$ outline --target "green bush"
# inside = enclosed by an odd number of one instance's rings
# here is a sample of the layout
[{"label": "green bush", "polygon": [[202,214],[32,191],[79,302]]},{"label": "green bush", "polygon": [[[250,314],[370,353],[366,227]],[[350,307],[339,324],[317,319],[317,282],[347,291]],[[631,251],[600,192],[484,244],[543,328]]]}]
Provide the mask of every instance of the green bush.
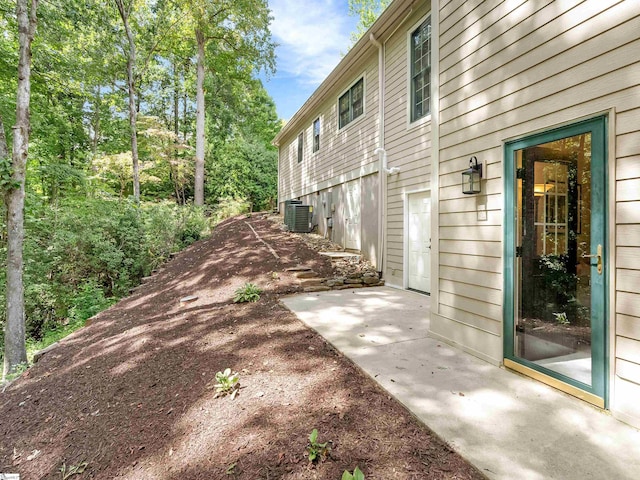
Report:
[{"label": "green bush", "polygon": [[[167,259],[170,253],[184,248],[194,241],[210,234],[210,221],[204,209],[190,206],[182,207],[169,202],[135,204],[131,202],[104,198],[67,198],[55,205],[40,201],[36,195],[27,195],[25,210],[24,276],[25,292],[25,311],[27,335],[30,342],[43,341],[51,331],[56,338],[62,331],[69,333],[70,326],[77,328],[88,318],[108,307],[122,297],[146,275]],[[0,327],[4,326],[6,311],[6,244],[2,241],[0,248]],[[3,352],[3,338],[0,332],[0,360]],[[6,226],[2,223],[0,231],[5,232]]]},{"label": "green bush", "polygon": [[224,197],[219,199],[218,203],[214,211],[214,219],[216,223],[223,221],[228,218],[247,213],[251,211],[251,205],[249,201],[243,198]]}]

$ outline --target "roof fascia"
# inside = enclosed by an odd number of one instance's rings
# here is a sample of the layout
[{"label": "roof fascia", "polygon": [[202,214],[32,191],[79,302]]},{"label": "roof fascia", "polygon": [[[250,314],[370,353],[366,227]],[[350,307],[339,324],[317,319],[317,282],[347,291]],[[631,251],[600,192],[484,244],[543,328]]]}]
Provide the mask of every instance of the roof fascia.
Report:
[{"label": "roof fascia", "polygon": [[393,33],[397,24],[401,23],[407,15],[420,0],[394,0],[382,13],[373,25],[362,36],[327,77],[301,107],[282,128],[272,142],[275,146],[279,146],[282,139],[296,129],[304,118],[324,100],[329,92],[336,87],[345,72],[354,64],[361,60],[373,49],[378,49],[369,41],[371,34],[380,42],[384,43],[389,35]]}]

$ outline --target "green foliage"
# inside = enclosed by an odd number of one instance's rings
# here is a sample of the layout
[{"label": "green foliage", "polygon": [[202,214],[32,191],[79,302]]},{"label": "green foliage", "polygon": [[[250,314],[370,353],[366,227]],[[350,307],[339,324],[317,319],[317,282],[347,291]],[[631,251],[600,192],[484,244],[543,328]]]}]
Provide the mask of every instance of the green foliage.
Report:
[{"label": "green foliage", "polygon": [[554,312],[553,314],[555,317],[558,324],[562,325],[566,325],[570,324],[570,321],[568,320],[567,313],[565,312]]},{"label": "green foliage", "polygon": [[356,466],[352,474],[348,471],[345,471],[342,476],[342,480],[365,480],[365,477],[362,471]]},{"label": "green foliage", "polygon": [[351,39],[355,45],[361,36],[369,29],[392,0],[349,0],[349,14],[360,19],[356,27],[356,32],[352,32]]},{"label": "green foliage", "polygon": [[216,119],[208,123],[208,138],[211,147],[206,158],[207,170],[209,174],[206,186],[207,198],[213,199],[226,198],[244,198],[252,205],[253,212],[273,208],[277,194],[277,150],[271,145],[271,141],[280,129],[280,124],[273,101],[267,94],[261,82],[239,76],[216,81],[222,89],[228,91],[228,95],[215,98],[208,107],[208,114]]},{"label": "green foliage", "polygon": [[230,395],[232,399],[234,399],[239,389],[239,374],[235,372],[233,374],[229,367],[222,372],[217,372],[215,376],[216,383],[214,386],[216,393],[215,397]]},{"label": "green foliage", "polygon": [[8,157],[4,158],[0,158],[0,192],[4,192],[16,188],[20,188],[20,183],[13,180],[12,175],[12,166],[11,159]]},{"label": "green foliage", "polygon": [[29,363],[25,362],[23,362],[16,365],[12,373],[7,374],[4,380],[5,382],[9,382],[21,376],[29,367]]},{"label": "green foliage", "polygon": [[329,442],[319,443],[318,440],[318,433],[317,429],[313,429],[309,436],[309,442],[306,448],[308,455],[309,461],[313,463],[319,461],[324,461],[330,453],[331,448],[328,446]]},{"label": "green foliage", "polygon": [[[82,325],[85,319],[112,304],[169,255],[208,234],[213,221],[255,209],[269,208],[276,196],[277,155],[270,142],[280,127],[274,104],[255,74],[259,69],[273,70],[274,48],[269,29],[270,17],[267,0],[190,0],[186,2],[132,2],[131,24],[138,53],[135,69],[137,96],[142,204],[127,201],[132,192],[131,142],[129,133],[126,58],[127,42],[113,2],[64,0],[38,4],[38,32],[32,47],[31,108],[31,133],[26,175],[24,270],[26,327],[29,345],[43,347]],[[207,80],[207,192],[215,211],[189,206],[193,192],[193,166],[195,102],[194,28],[198,19],[210,39],[206,52]],[[0,0],[0,27],[0,111],[11,146],[11,125],[15,123],[18,49],[15,2]],[[2,329],[6,312],[6,208],[0,198],[0,350],[4,350]],[[11,179],[11,161],[4,157],[0,161],[0,191],[20,186]]]},{"label": "green foliage", "polygon": [[[24,269],[26,326],[29,350],[40,350],[83,325],[86,319],[107,308],[124,295],[146,275],[168,258],[171,253],[182,249],[210,233],[210,221],[204,209],[190,206],[182,207],[170,202],[142,203],[138,208],[132,203],[107,199],[69,198],[55,205],[36,201],[33,195],[28,195],[25,213],[25,228]],[[0,268],[0,326],[4,325],[5,311],[5,268]],[[6,265],[6,246],[0,243],[0,265]],[[4,344],[0,336],[0,348]]]},{"label": "green foliage", "polygon": [[220,199],[214,211],[213,216],[216,224],[226,219],[246,213],[251,212],[251,204],[246,199],[238,198],[226,197]]},{"label": "green foliage", "polygon": [[235,292],[234,303],[257,302],[260,298],[260,294],[262,291],[258,286],[252,283],[247,283],[242,287],[238,288]]}]

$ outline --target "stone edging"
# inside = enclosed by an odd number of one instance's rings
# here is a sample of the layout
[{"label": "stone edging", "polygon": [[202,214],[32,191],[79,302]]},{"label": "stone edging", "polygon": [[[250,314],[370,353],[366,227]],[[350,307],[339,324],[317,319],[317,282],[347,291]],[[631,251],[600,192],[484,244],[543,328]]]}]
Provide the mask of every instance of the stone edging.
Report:
[{"label": "stone edging", "polygon": [[347,276],[339,276],[328,278],[319,278],[316,273],[310,269],[305,267],[292,267],[285,270],[294,274],[303,288],[303,292],[314,292],[360,288],[368,287],[381,286],[385,284],[384,280],[380,280],[377,273],[371,272],[367,272],[360,274],[354,274]]}]

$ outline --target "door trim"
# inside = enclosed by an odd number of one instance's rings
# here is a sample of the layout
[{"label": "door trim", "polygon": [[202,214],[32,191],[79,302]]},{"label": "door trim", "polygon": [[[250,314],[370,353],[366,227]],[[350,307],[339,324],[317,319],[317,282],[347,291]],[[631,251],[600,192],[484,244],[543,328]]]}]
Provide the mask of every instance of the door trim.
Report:
[{"label": "door trim", "polygon": [[[431,188],[424,188],[420,189],[417,189],[404,192],[403,197],[403,273],[403,289],[408,290],[409,278],[408,269],[409,257],[408,259],[409,241],[408,231],[409,229],[409,196],[414,194],[425,193],[429,192],[431,205],[433,208],[433,202]],[[433,231],[431,231],[431,237],[433,240]],[[433,258],[431,258],[431,262],[433,262]],[[433,291],[433,283],[431,289]]]},{"label": "door trim", "polygon": [[503,361],[506,368],[525,375],[555,388],[601,408],[605,408],[605,399],[570,384],[562,381],[557,378],[545,374],[537,370],[535,370],[515,361],[505,358]]},{"label": "door trim", "polygon": [[592,385],[588,386],[556,372],[551,371],[514,355],[514,333],[516,273],[515,242],[516,236],[515,203],[516,189],[514,152],[521,149],[557,140],[582,133],[591,132],[593,156],[601,156],[604,179],[593,179],[599,182],[603,192],[601,223],[597,226],[603,230],[603,244],[605,251],[605,258],[609,259],[613,247],[609,242],[610,235],[609,218],[609,195],[608,118],[606,114],[541,132],[504,143],[504,184],[505,188],[504,201],[504,243],[503,247],[504,263],[503,318],[503,360],[505,367],[515,370],[603,408],[608,408],[610,379],[609,374],[609,321],[610,296],[609,285],[610,265],[606,263],[602,274],[603,310],[603,318],[601,324],[592,324],[592,338],[598,338],[592,344]]}]

